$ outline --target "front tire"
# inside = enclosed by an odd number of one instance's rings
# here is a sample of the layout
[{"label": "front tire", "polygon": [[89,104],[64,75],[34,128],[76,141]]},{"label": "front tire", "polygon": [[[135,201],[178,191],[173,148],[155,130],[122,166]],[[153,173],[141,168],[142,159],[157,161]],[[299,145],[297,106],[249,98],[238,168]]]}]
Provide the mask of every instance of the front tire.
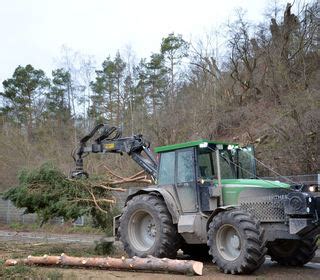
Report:
[{"label": "front tire", "polygon": [[268,244],[268,250],[267,254],[270,255],[272,261],[275,261],[282,265],[289,266],[302,266],[312,260],[315,254],[317,247],[315,237],[310,239],[294,240],[277,240]]},{"label": "front tire", "polygon": [[237,209],[221,212],[215,216],[209,226],[208,237],[208,245],[210,249],[209,253],[213,256],[213,261],[218,267],[222,271],[227,274],[247,274],[251,273],[260,267],[264,263],[266,251],[264,236],[264,230],[260,227],[260,223],[250,214],[244,211]]},{"label": "front tire", "polygon": [[119,229],[120,239],[124,245],[124,249],[130,257],[134,256],[145,257],[149,256],[175,258],[178,250],[179,249],[180,239],[175,225],[173,225],[172,219],[164,201],[158,196],[145,194],[134,197],[128,202],[120,219],[120,225]]}]

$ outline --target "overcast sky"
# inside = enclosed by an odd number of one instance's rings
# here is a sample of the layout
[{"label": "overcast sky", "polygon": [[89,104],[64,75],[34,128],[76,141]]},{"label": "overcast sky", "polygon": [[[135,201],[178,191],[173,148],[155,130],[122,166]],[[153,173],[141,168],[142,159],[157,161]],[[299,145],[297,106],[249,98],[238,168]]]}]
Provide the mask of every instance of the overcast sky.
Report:
[{"label": "overcast sky", "polygon": [[[48,74],[56,67],[55,62],[59,55],[63,45],[85,54],[93,55],[99,65],[109,54],[113,56],[117,50],[121,51],[129,44],[138,57],[147,57],[153,52],[158,52],[162,38],[172,32],[179,33],[187,40],[200,37],[232,19],[235,9],[240,7],[247,11],[247,18],[252,21],[258,21],[262,19],[266,7],[272,5],[273,0],[200,0],[196,1],[185,0],[78,0],[0,0],[0,32],[1,36],[0,55],[0,83],[11,76],[15,68],[19,65],[31,64],[35,67],[45,70]],[[279,0],[280,5],[284,5],[288,0]]]}]

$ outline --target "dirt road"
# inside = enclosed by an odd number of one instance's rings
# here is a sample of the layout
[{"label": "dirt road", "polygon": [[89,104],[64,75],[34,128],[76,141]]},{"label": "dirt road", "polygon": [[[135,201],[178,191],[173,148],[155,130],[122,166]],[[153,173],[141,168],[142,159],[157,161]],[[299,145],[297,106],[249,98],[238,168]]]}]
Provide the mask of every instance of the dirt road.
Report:
[{"label": "dirt road", "polygon": [[[310,279],[319,279],[320,268],[320,264],[310,264],[302,268],[287,268],[281,267],[267,260],[265,264],[257,271],[251,275],[238,276],[222,274],[213,264],[207,263],[204,267],[203,276],[189,276],[168,274],[140,272],[107,271],[101,270],[92,270],[60,268],[59,271],[63,273],[64,279],[121,279],[125,280],[133,279],[150,280],[148,279],[157,280],[178,280],[182,279],[215,280],[223,280],[254,279],[258,280],[269,279],[277,279],[292,280],[301,279],[305,280]],[[52,270],[54,268],[40,268],[45,272]]]},{"label": "dirt road", "polygon": [[[70,255],[81,255],[86,256],[94,254],[94,242],[99,240],[104,236],[98,235],[92,235],[72,234],[64,235],[43,233],[6,231],[0,230],[0,260],[4,260],[11,257],[25,257],[31,254],[41,255],[42,254],[50,254],[57,255],[64,252]],[[301,268],[288,268],[279,266],[267,257],[265,264],[253,274],[249,276],[234,276],[222,274],[212,263],[205,263],[202,277],[194,277],[188,276],[187,279],[213,279],[217,280],[256,279],[262,280],[263,279],[301,279],[305,280],[310,279],[319,279],[320,269],[320,263],[313,262]],[[178,275],[158,273],[136,272],[111,271],[95,269],[77,269],[54,267],[37,267],[32,269],[38,274],[58,273],[64,279],[140,279],[145,280],[149,279],[158,280],[173,280],[186,279],[185,275]],[[122,254],[122,251],[116,253],[118,256]],[[317,261],[317,258],[312,261]]]}]

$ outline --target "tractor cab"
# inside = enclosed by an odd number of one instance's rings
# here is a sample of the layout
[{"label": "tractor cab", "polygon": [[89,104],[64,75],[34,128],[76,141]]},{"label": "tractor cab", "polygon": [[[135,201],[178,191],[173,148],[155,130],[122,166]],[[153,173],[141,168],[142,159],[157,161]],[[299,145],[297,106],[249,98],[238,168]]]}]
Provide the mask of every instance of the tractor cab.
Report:
[{"label": "tractor cab", "polygon": [[205,212],[211,211],[224,204],[222,194],[222,186],[224,179],[251,179],[255,178],[256,174],[254,155],[254,149],[250,146],[241,148],[240,145],[206,140],[199,140],[180,144],[157,147],[155,151],[159,156],[158,183],[160,187],[167,187],[168,191],[173,187],[175,194],[179,199],[181,211],[185,213],[190,212],[196,212],[200,211]]}]

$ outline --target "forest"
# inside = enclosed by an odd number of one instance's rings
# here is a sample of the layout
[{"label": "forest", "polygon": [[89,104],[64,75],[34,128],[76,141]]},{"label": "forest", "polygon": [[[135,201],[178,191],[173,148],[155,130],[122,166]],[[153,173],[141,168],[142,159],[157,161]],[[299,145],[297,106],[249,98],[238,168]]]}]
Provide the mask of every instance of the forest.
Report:
[{"label": "forest", "polygon": [[[60,67],[48,73],[29,64],[17,66],[12,75],[3,81],[0,96],[0,190],[8,189],[15,184],[18,171],[22,168],[34,168],[47,161],[52,162],[67,174],[74,167],[70,153],[80,139],[98,123],[102,122],[122,129],[124,137],[140,133],[152,143],[152,147],[205,138],[255,145],[257,158],[278,173],[283,175],[319,173],[320,157],[320,1],[314,1],[294,9],[290,3],[281,10],[275,6],[259,23],[251,24],[240,10],[235,21],[225,25],[226,43],[218,49],[211,37],[193,42],[186,41],[181,34],[171,33],[162,39],[158,52],[146,58],[137,59],[130,50],[124,53],[119,52],[96,64],[91,56],[80,54],[66,47],[62,50]],[[101,173],[103,161],[122,173],[131,173],[137,170],[135,164],[126,157],[100,155],[87,157],[86,168],[90,173]],[[258,166],[259,176],[274,176],[270,171]]]}]

